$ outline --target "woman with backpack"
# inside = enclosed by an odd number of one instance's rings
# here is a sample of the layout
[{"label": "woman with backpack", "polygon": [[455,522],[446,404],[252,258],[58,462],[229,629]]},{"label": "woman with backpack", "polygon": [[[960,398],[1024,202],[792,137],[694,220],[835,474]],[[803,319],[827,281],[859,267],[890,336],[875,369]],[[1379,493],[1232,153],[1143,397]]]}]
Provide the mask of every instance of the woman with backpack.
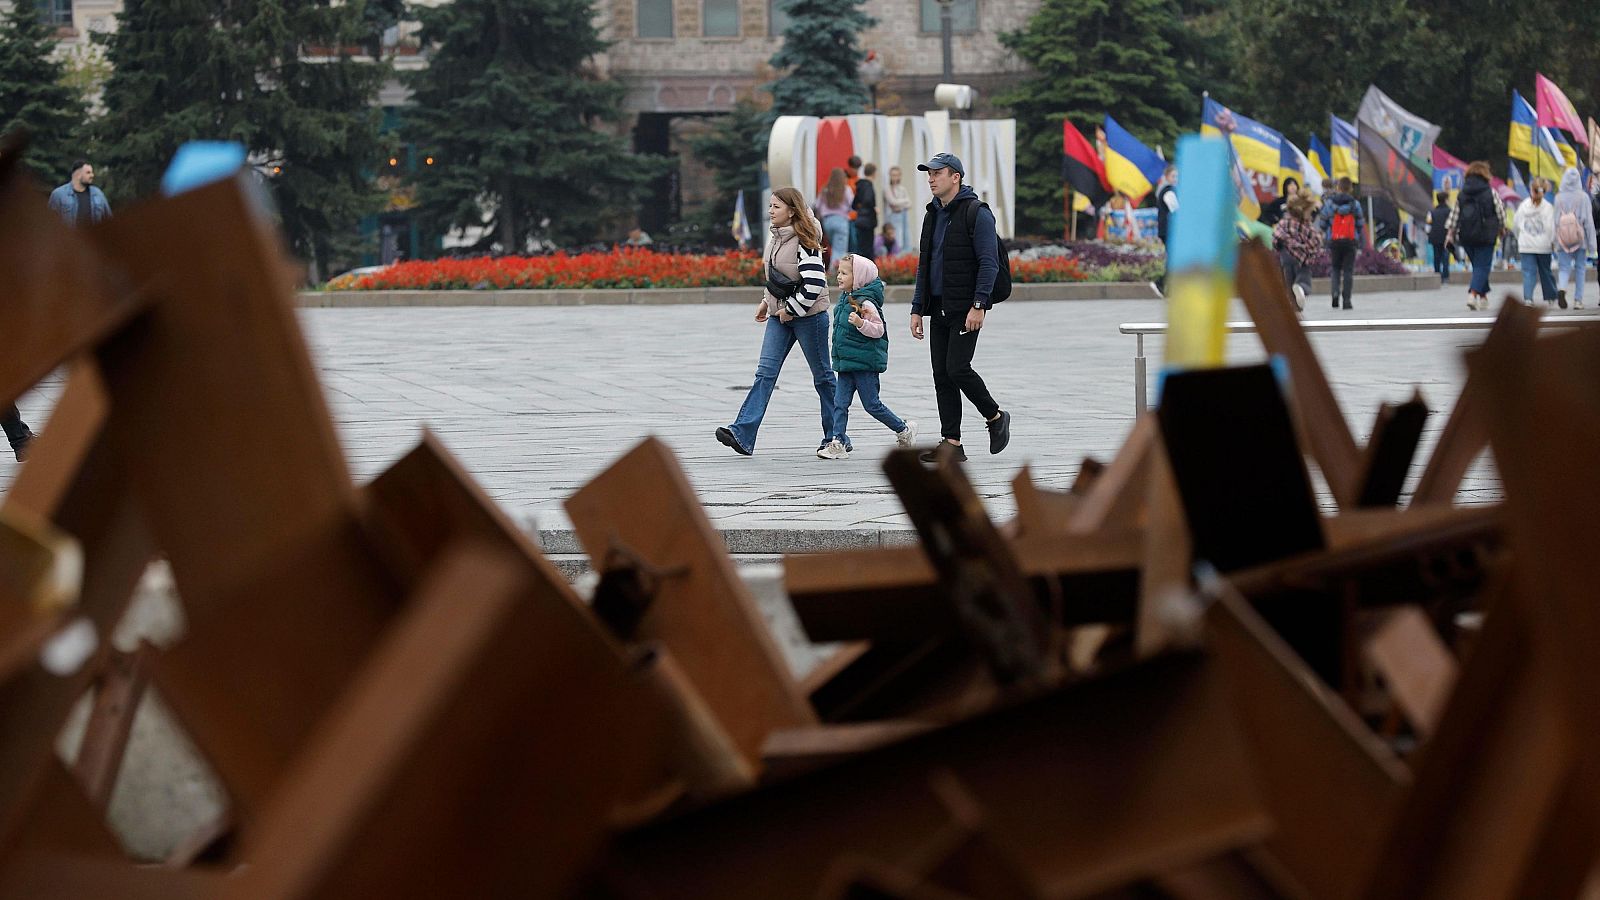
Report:
[{"label": "woman with backpack", "polygon": [[1487,161],[1473,161],[1467,168],[1463,185],[1446,226],[1446,247],[1461,247],[1468,257],[1472,272],[1468,290],[1469,296],[1468,309],[1480,310],[1488,308],[1489,275],[1493,264],[1494,251],[1504,227],[1505,211],[1491,184],[1491,172]]},{"label": "woman with backpack", "polygon": [[[1519,205],[1516,212],[1517,241],[1523,280],[1523,299],[1531,304],[1536,275],[1547,306],[1555,306],[1558,298],[1551,265],[1555,242],[1556,219],[1554,205],[1546,200],[1547,181],[1542,178],[1534,178],[1529,186],[1530,196]],[[1562,298],[1560,305],[1564,309],[1567,303]]]},{"label": "woman with backpack", "polygon": [[1341,305],[1344,310],[1352,310],[1353,276],[1359,247],[1363,243],[1365,218],[1360,201],[1349,192],[1354,188],[1349,177],[1340,177],[1336,184],[1336,189],[1326,197],[1324,206],[1319,216],[1319,223],[1329,250],[1331,266],[1332,307],[1338,309]]},{"label": "woman with backpack", "polygon": [[1573,308],[1583,309],[1584,280],[1587,257],[1596,253],[1596,231],[1590,198],[1583,189],[1580,172],[1574,167],[1568,167],[1563,175],[1560,188],[1553,203],[1556,218],[1555,249],[1559,272],[1557,299],[1562,308],[1566,307],[1567,294],[1566,285],[1571,281],[1575,283],[1573,290]]}]

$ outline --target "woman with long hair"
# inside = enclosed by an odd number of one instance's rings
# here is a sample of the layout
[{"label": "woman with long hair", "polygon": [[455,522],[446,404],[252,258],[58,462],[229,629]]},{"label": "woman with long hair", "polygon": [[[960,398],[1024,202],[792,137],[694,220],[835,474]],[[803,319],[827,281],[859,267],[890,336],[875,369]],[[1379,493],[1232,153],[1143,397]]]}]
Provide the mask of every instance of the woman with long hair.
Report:
[{"label": "woman with long hair", "polygon": [[1488,309],[1489,276],[1495,248],[1504,229],[1505,211],[1491,184],[1491,172],[1487,161],[1473,161],[1466,170],[1462,189],[1458,194],[1456,206],[1451,212],[1446,227],[1446,247],[1461,247],[1467,254],[1472,271],[1467,303],[1469,309]]},{"label": "woman with long hair", "polygon": [[798,343],[811,371],[820,402],[821,434],[818,450],[828,446],[834,422],[836,382],[829,355],[829,310],[831,302],[827,287],[826,267],[821,254],[821,232],[799,191],[789,186],[775,190],[769,203],[770,238],[766,255],[766,284],[755,314],[755,321],[766,325],[755,379],[733,424],[716,429],[717,440],[742,455],[750,456],[755,448],[757,435],[780,371],[791,349]]},{"label": "woman with long hair", "polygon": [[850,213],[855,195],[849,186],[845,170],[835,166],[817,200],[816,212],[830,249],[829,267],[831,271],[849,248]]}]

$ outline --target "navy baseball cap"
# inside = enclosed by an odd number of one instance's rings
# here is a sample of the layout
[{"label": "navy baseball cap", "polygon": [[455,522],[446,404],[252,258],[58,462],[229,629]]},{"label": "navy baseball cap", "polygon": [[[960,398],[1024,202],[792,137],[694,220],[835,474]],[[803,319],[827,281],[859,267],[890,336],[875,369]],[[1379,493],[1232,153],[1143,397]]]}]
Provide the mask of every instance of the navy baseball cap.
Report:
[{"label": "navy baseball cap", "polygon": [[927,162],[916,167],[920,171],[929,171],[948,167],[964,178],[965,174],[964,168],[959,158],[949,153],[938,153]]}]

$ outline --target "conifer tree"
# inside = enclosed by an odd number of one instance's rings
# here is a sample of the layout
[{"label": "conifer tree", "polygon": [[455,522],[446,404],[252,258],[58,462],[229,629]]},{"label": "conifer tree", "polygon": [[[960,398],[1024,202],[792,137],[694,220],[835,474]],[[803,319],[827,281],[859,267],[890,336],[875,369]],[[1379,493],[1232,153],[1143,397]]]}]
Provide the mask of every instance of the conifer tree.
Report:
[{"label": "conifer tree", "polygon": [[867,112],[870,94],[860,80],[857,67],[865,55],[858,45],[858,35],[878,22],[861,10],[864,0],[788,0],[784,7],[789,17],[781,48],[770,60],[772,66],[786,73],[772,85],[774,115],[830,116]]},{"label": "conifer tree", "polygon": [[55,43],[49,28],[40,20],[36,5],[30,0],[17,0],[0,19],[0,118],[0,134],[25,127],[32,135],[25,160],[43,182],[52,187],[66,180],[67,170],[74,158],[84,155],[85,107],[82,97],[63,81],[64,66],[51,56]]},{"label": "conifer tree", "polygon": [[598,127],[616,120],[624,87],[595,77],[589,60],[606,47],[593,24],[594,10],[589,0],[457,0],[433,8],[416,7],[430,64],[410,79],[415,98],[404,128],[408,138],[436,163],[419,171],[416,196],[423,215],[439,229],[476,227],[491,217],[483,244],[497,243],[502,253],[522,252],[531,236],[565,244],[592,239],[603,225],[640,196],[650,177],[661,170],[660,161],[630,152],[624,140]]},{"label": "conifer tree", "polygon": [[371,174],[379,155],[380,112],[374,104],[386,72],[384,65],[354,60],[350,51],[363,40],[363,2],[330,5],[313,0],[242,0],[224,5],[196,0],[125,0],[116,31],[103,38],[113,70],[104,90],[105,116],[97,123],[98,153],[107,191],[121,203],[154,192],[175,150],[185,141],[201,139],[240,141],[271,184],[281,223],[292,250],[312,263],[312,272],[344,261],[335,257],[354,239],[354,226],[377,206]]},{"label": "conifer tree", "polygon": [[1034,74],[994,101],[1009,108],[1017,120],[1017,209],[1020,233],[1058,234],[1063,223],[1062,119],[1067,116],[1087,135],[1109,114],[1147,144],[1171,147],[1182,123],[1186,130],[1197,130],[1201,98],[1191,94],[1179,70],[1175,45],[1182,39],[1185,26],[1174,0],[1045,0],[1022,30],[1002,35],[1002,43],[1029,64]]},{"label": "conifer tree", "polygon": [[[718,118],[708,131],[690,140],[690,147],[695,156],[712,170],[716,190],[713,199],[708,203],[701,224],[718,244],[731,242],[731,232],[725,227],[731,220],[737,192],[743,191],[752,234],[758,242],[765,221],[764,210],[759,208],[761,176],[766,163],[769,137],[773,119],[769,111],[747,99],[738,101],[733,111]],[[726,242],[722,235],[730,235]]]}]

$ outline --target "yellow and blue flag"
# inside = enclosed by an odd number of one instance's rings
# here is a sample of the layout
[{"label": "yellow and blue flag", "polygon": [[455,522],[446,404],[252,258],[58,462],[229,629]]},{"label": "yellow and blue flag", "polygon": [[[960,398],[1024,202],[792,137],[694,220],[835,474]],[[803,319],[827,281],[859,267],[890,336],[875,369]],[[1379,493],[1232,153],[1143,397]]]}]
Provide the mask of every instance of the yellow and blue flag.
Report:
[{"label": "yellow and blue flag", "polygon": [[1335,179],[1347,177],[1353,182],[1359,182],[1359,167],[1357,155],[1357,131],[1355,126],[1331,114],[1331,153],[1332,163],[1329,174]]},{"label": "yellow and blue flag", "polygon": [[1142,143],[1109,115],[1104,118],[1105,146],[1104,164],[1107,177],[1114,189],[1127,195],[1135,205],[1139,204],[1161,179],[1167,163],[1154,151]]},{"label": "yellow and blue flag", "polygon": [[730,224],[731,235],[741,248],[750,242],[752,235],[744,199],[744,191],[737,191],[737,197],[733,217]]},{"label": "yellow and blue flag", "polygon": [[1536,112],[1517,90],[1513,90],[1507,154],[1510,158],[1532,163],[1536,159],[1535,132],[1538,128]]},{"label": "yellow and blue flag", "polygon": [[1279,170],[1282,135],[1257,121],[1235,113],[1209,97],[1205,97],[1201,134],[1213,136],[1226,133],[1230,137],[1236,156],[1247,170],[1268,175],[1275,181]]},{"label": "yellow and blue flag", "polygon": [[1562,150],[1563,142],[1554,128],[1536,127],[1534,131],[1534,139],[1535,153],[1529,162],[1531,175],[1557,181],[1566,167],[1565,155]]},{"label": "yellow and blue flag", "polygon": [[1564,135],[1563,130],[1555,127],[1547,127],[1543,130],[1547,130],[1566,167],[1578,167],[1578,154],[1576,150]]},{"label": "yellow and blue flag", "polygon": [[1284,138],[1281,142],[1280,171],[1280,185],[1285,184],[1291,178],[1300,184],[1302,190],[1314,195],[1320,195],[1322,176],[1304,153],[1290,141]]},{"label": "yellow and blue flag", "polygon": [[1310,161],[1321,179],[1326,179],[1330,178],[1332,158],[1328,148],[1318,136],[1311,134],[1309,138],[1307,157]]}]

